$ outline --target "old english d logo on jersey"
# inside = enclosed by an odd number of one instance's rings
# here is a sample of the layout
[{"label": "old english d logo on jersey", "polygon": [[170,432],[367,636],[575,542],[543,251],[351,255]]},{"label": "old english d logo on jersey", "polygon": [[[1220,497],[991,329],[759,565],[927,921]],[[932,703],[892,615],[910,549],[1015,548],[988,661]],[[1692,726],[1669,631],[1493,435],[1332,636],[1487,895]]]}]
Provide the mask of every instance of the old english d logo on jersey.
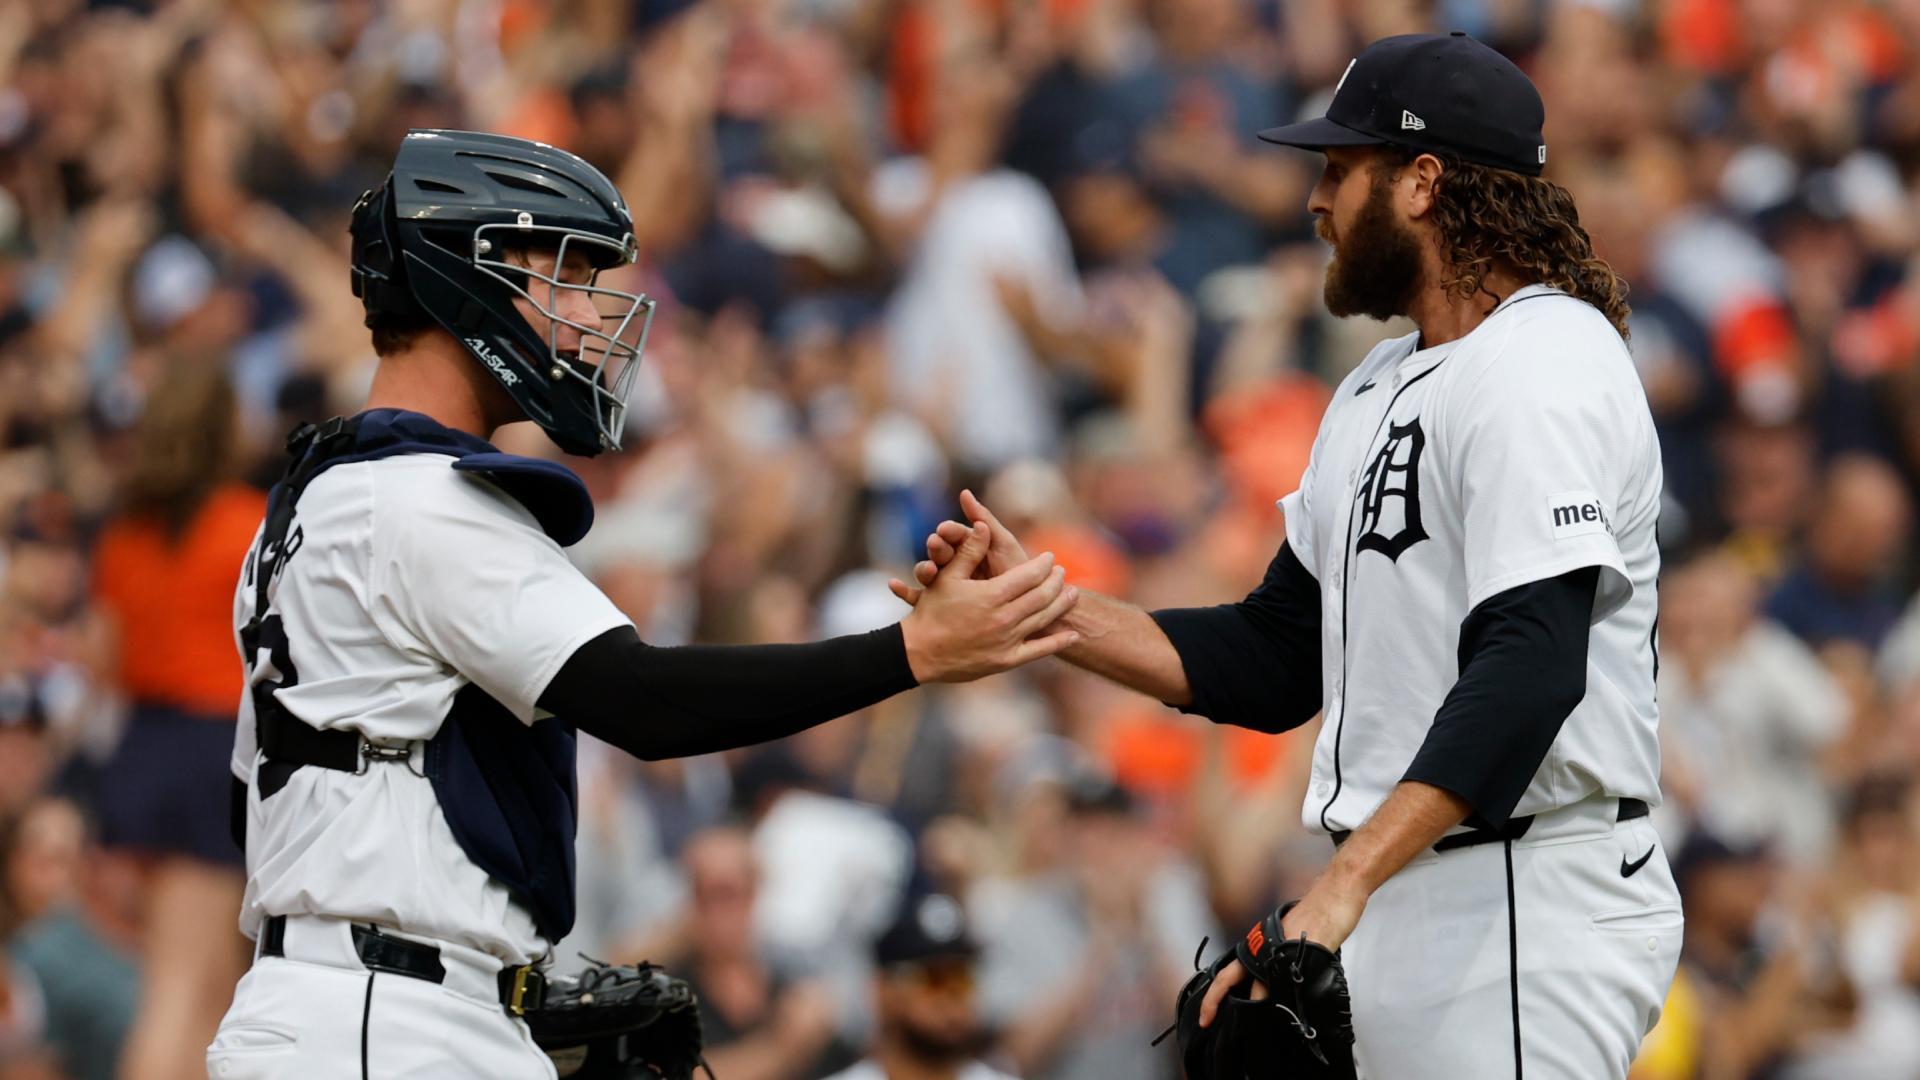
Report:
[{"label": "old english d logo on jersey", "polygon": [[1417,417],[1403,425],[1391,425],[1386,441],[1368,466],[1357,495],[1361,502],[1362,532],[1355,545],[1356,552],[1371,550],[1379,552],[1394,561],[1409,548],[1430,537],[1422,526],[1419,498],[1419,463],[1425,444],[1425,436]]}]

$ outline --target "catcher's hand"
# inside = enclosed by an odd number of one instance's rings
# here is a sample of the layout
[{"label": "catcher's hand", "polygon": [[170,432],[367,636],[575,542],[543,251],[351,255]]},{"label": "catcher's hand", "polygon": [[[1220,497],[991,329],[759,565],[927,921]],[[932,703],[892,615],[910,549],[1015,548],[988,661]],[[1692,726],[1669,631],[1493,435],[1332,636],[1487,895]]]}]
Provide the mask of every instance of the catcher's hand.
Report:
[{"label": "catcher's hand", "polygon": [[[1188,1080],[1251,1080],[1275,1076],[1353,1080],[1351,1007],[1345,977],[1337,954],[1303,938],[1282,939],[1281,923],[1292,903],[1268,915],[1236,945],[1190,979],[1177,997],[1175,1025],[1168,1030],[1175,1035]],[[1217,975],[1236,958],[1269,991],[1266,998],[1255,1001],[1248,986],[1238,986],[1224,999],[1210,1026],[1200,1027],[1200,1008]]]},{"label": "catcher's hand", "polygon": [[696,1068],[706,1069],[698,1006],[690,985],[651,964],[614,967],[595,961],[577,977],[557,976],[549,980],[542,1006],[524,1015],[536,1043],[553,1058],[560,1076],[575,1080],[635,1080],[658,1077],[667,1080],[692,1080]]}]

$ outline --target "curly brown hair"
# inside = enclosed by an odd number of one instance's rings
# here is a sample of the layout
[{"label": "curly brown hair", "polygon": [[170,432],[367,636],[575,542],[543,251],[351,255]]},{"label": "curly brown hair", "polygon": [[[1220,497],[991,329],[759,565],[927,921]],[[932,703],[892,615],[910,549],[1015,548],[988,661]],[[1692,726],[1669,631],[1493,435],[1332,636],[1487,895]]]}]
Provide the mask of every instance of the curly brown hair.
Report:
[{"label": "curly brown hair", "polygon": [[[1601,310],[1624,340],[1629,336],[1628,284],[1603,260],[1596,256],[1570,192],[1555,182],[1436,153],[1444,168],[1436,184],[1432,217],[1444,244],[1452,273],[1441,285],[1462,298],[1480,290],[1488,273],[1498,264],[1505,264],[1527,281],[1553,286]],[[1376,176],[1379,180],[1396,173],[1426,151],[1394,146],[1384,147],[1389,167]]]}]

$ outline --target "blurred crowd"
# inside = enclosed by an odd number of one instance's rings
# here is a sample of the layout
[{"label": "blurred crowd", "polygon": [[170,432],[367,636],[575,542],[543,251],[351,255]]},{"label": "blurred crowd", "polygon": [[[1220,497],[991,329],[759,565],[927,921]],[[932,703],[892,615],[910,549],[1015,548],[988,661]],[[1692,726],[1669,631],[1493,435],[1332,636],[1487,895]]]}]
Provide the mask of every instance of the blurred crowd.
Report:
[{"label": "blurred crowd", "polygon": [[[0,4],[0,942],[0,1079],[203,1076],[200,1054],[250,953],[234,927],[242,875],[225,831],[226,763],[241,675],[231,640],[232,582],[293,423],[357,409],[374,360],[345,267],[347,213],[411,127],[469,127],[537,138],[577,151],[617,180],[633,209],[641,259],[617,284],[661,299],[624,452],[575,462],[600,510],[575,558],[655,643],[796,641],[882,626],[903,611],[886,590],[966,486],[1081,585],[1154,607],[1236,600],[1256,582],[1284,533],[1273,501],[1295,487],[1331,386],[1395,325],[1328,320],[1318,295],[1326,256],[1304,207],[1318,159],[1254,142],[1260,126],[1319,112],[1358,47],[1388,33],[1462,28],[1518,59],[1547,99],[1548,176],[1572,190],[1598,249],[1632,285],[1632,342],[1666,455],[1660,686],[1667,804],[1656,813],[1688,905],[1683,969],[1636,1079],[1920,1078],[1920,612],[1912,548],[1920,465],[1920,2],[1893,0],[13,0]],[[1161,1080],[1179,1075],[1168,1044],[1149,1050],[1200,945],[1302,890],[1331,848],[1298,824],[1310,728],[1279,738],[1211,726],[1052,662],[974,685],[917,691],[765,749],[644,765],[592,744],[582,754],[581,921],[556,961],[655,959],[695,981],[721,1080],[936,1077]],[[554,455],[537,429],[517,424],[507,448]]]}]

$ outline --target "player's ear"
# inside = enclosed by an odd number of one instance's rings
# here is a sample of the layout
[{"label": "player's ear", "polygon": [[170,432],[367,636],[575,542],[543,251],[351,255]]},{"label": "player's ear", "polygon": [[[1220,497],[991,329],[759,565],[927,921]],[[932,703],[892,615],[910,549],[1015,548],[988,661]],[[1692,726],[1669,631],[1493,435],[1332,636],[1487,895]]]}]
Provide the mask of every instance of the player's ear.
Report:
[{"label": "player's ear", "polygon": [[1430,213],[1434,205],[1436,188],[1444,167],[1439,158],[1432,154],[1424,153],[1417,156],[1403,168],[1402,179],[1406,212],[1410,218],[1418,219]]}]

